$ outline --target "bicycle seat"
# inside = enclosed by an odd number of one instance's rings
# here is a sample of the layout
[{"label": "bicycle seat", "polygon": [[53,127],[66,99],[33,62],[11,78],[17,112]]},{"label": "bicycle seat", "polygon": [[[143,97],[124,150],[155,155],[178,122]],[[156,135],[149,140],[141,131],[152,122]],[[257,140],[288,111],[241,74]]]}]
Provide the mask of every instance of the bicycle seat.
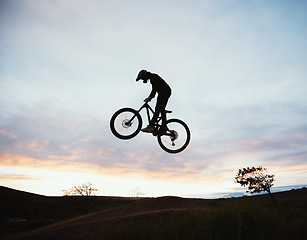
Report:
[{"label": "bicycle seat", "polygon": [[173,112],[169,110],[165,110],[165,113],[171,113]]}]

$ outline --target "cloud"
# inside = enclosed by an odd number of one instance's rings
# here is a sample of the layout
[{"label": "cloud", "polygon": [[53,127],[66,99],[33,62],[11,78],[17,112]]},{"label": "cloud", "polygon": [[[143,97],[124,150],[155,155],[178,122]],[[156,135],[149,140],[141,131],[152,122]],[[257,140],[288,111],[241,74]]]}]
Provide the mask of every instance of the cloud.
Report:
[{"label": "cloud", "polygon": [[[182,154],[175,156],[163,153],[154,139],[147,135],[141,138],[137,138],[130,141],[121,141],[112,136],[106,123],[106,129],[98,125],[98,119],[86,119],[86,116],[67,110],[64,115],[47,106],[47,111],[38,113],[35,109],[23,109],[25,114],[21,116],[11,115],[6,121],[2,118],[1,139],[2,164],[10,165],[14,162],[21,166],[44,167],[69,169],[69,165],[75,165],[79,169],[86,165],[91,170],[95,166],[113,174],[120,172],[130,175],[139,173],[154,177],[163,175],[165,179],[170,178],[200,179],[207,174],[219,176],[223,172],[211,170],[216,167],[221,166],[231,170],[230,164],[234,161],[245,161],[250,162],[256,159],[261,165],[272,164],[276,161],[289,158],[283,163],[289,165],[305,163],[304,149],[307,136],[303,128],[290,130],[283,132],[277,131],[278,135],[267,126],[263,129],[253,128],[249,129],[243,134],[237,134],[240,130],[238,125],[233,137],[217,136],[205,139],[192,139],[190,146]],[[153,148],[159,149],[154,153]],[[151,144],[146,147],[146,143]],[[9,163],[7,159],[11,159]]]},{"label": "cloud", "polygon": [[21,181],[28,180],[42,180],[46,179],[43,177],[39,177],[30,175],[20,174],[3,174],[3,172],[0,176],[0,180],[3,181],[8,181],[12,180],[16,181],[23,180]]},{"label": "cloud", "polygon": [[[3,0],[0,17],[2,37],[0,43],[3,47],[0,60],[1,69],[0,74],[0,141],[1,165],[18,164],[23,167],[53,168],[65,170],[92,171],[120,175],[150,177],[169,181],[208,182],[213,181],[221,183],[232,176],[237,169],[246,165],[266,165],[278,168],[294,166],[293,172],[306,163],[306,80],[305,11],[307,3],[271,3],[247,2],[182,1],[172,2],[158,1],[152,2],[132,1],[128,2],[96,1],[89,3],[85,1],[42,1],[38,2],[22,1],[17,3]],[[170,155],[163,152],[151,135],[142,134],[129,141],[119,141],[109,131],[109,119],[118,108],[129,106],[137,108],[150,91],[150,86],[135,83],[135,76],[142,67],[158,73],[172,86],[173,93],[167,108],[174,111],[169,117],[183,119],[191,128],[192,138],[189,147],[179,155]]]}]

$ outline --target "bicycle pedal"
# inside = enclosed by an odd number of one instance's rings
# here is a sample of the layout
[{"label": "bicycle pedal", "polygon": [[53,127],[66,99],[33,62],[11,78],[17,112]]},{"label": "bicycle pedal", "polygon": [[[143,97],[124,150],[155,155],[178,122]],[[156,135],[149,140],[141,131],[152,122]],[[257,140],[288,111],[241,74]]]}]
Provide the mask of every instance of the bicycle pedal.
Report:
[{"label": "bicycle pedal", "polygon": [[152,132],[153,136],[157,136],[158,134],[158,129],[157,131],[156,129]]}]

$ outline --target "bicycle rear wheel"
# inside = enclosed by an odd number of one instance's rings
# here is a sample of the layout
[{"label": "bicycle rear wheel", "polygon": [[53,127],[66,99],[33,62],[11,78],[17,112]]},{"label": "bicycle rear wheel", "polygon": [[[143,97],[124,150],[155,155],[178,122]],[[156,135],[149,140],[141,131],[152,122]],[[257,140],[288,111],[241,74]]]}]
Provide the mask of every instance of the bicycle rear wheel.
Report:
[{"label": "bicycle rear wheel", "polygon": [[182,120],[176,119],[169,119],[171,120],[167,120],[166,124],[168,129],[166,133],[161,135],[158,135],[157,138],[159,144],[161,148],[165,151],[169,153],[178,153],[184,150],[188,145],[189,144],[191,135],[188,127]]},{"label": "bicycle rear wheel", "polygon": [[126,140],[130,139],[134,137],[140,132],[142,125],[142,119],[139,113],[135,110],[131,108],[123,108],[114,113],[110,121],[110,127],[113,134],[117,137],[121,139]]}]

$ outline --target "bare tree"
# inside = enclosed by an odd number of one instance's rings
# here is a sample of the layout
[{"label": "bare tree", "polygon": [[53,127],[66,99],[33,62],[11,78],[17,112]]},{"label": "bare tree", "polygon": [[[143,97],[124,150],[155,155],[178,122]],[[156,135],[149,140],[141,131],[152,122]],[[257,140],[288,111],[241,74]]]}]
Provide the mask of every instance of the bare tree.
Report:
[{"label": "bare tree", "polygon": [[75,186],[67,190],[63,190],[64,194],[64,196],[84,196],[88,197],[89,196],[94,196],[95,194],[93,193],[98,191],[98,189],[93,188],[92,183],[88,182],[78,186]]},{"label": "bare tree", "polygon": [[145,193],[141,192],[140,188],[137,186],[131,190],[132,192],[133,197],[136,198],[140,198],[140,197],[145,195]]},{"label": "bare tree", "polygon": [[89,212],[90,197],[96,195],[93,193],[98,191],[98,189],[93,188],[92,183],[88,182],[78,186],[75,186],[67,190],[63,190],[64,194],[64,196],[82,196],[82,197],[85,201],[85,205],[84,212],[87,213]]},{"label": "bare tree", "polygon": [[268,192],[270,196],[273,203],[276,201],[273,198],[270,190],[273,185],[273,183],[275,180],[275,175],[269,175],[266,168],[264,168],[260,166],[261,167],[255,167],[239,169],[237,174],[235,178],[235,181],[241,185],[242,187],[246,187],[247,185],[248,189],[247,192],[250,192],[251,194],[255,193],[259,193],[263,191]]}]

